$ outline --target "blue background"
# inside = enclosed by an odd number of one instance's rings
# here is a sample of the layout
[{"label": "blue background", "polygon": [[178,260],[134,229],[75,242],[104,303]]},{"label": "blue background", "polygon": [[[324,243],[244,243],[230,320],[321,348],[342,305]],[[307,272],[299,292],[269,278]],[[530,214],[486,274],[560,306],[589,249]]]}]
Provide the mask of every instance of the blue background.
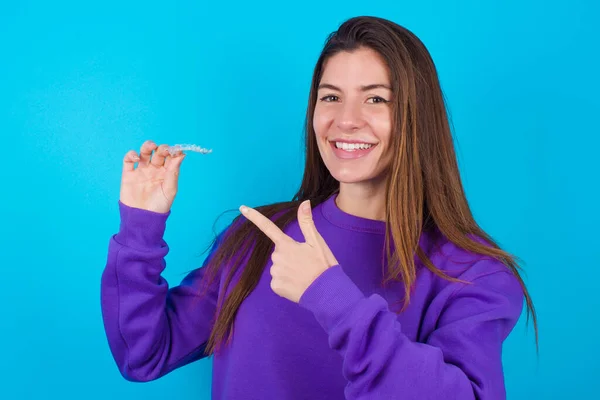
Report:
[{"label": "blue background", "polygon": [[[0,340],[1,348],[0,377],[3,399],[160,399],[167,398],[209,399],[211,375],[210,359],[201,360],[150,384],[129,383],[121,377],[111,357],[102,326],[99,291],[109,237],[118,230],[118,199],[122,156],[148,139],[169,143],[194,143],[215,149],[212,155],[190,154],[184,162],[179,192],[165,237],[171,247],[164,275],[171,285],[177,284],[188,270],[200,266],[217,217],[225,210],[289,199],[297,189],[302,172],[301,133],[312,69],[327,34],[346,18],[357,15],[376,15],[394,20],[414,31],[429,48],[437,65],[454,124],[461,169],[470,203],[481,225],[507,249],[525,260],[526,277],[540,317],[540,356],[536,357],[533,332],[522,318],[505,345],[504,362],[509,399],[552,399],[595,398],[600,393],[598,335],[600,316],[597,293],[600,251],[595,232],[599,223],[597,163],[599,99],[599,8],[596,1],[360,1],[272,3],[105,1],[101,3],[24,1],[3,3],[0,13],[0,133],[3,144],[2,193],[0,200],[3,214]],[[215,229],[223,228],[234,212],[221,217]]]}]

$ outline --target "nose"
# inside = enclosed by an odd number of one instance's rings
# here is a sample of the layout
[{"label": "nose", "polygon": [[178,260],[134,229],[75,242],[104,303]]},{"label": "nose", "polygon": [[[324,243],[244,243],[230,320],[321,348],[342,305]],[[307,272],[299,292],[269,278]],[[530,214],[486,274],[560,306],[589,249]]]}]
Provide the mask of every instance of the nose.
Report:
[{"label": "nose", "polygon": [[364,126],[364,120],[362,114],[360,105],[355,103],[350,102],[346,102],[341,105],[337,118],[337,125],[340,130],[346,132],[352,132],[358,130]]}]

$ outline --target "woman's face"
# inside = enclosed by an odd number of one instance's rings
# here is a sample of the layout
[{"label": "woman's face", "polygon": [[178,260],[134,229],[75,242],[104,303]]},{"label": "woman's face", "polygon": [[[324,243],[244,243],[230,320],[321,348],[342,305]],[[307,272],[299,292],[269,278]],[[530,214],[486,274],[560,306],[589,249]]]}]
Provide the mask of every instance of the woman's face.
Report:
[{"label": "woman's face", "polygon": [[391,115],[392,90],[387,66],[379,54],[369,48],[361,48],[352,52],[341,52],[326,60],[318,90],[316,107],[314,111],[313,124],[320,154],[332,176],[341,183],[357,183],[371,181],[380,178],[389,165],[391,157],[390,145],[392,124]]}]

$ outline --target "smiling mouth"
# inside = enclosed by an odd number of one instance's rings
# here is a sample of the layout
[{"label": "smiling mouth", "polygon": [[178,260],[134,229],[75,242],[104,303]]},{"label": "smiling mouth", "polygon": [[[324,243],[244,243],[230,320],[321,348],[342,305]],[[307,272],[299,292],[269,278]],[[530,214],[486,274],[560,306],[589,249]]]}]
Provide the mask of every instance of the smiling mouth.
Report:
[{"label": "smiling mouth", "polygon": [[337,149],[341,149],[347,151],[352,151],[369,149],[375,146],[375,144],[365,143],[355,143],[337,142],[333,142],[335,146]]},{"label": "smiling mouth", "polygon": [[327,139],[328,143],[333,143],[338,148],[346,150],[359,149],[363,149],[372,147],[377,145],[379,143],[374,143],[370,141],[366,140],[349,140],[341,139],[335,140],[337,139]]},{"label": "smiling mouth", "polygon": [[372,143],[358,142],[352,143],[344,142],[330,141],[329,143],[333,151],[337,158],[344,159],[355,159],[363,157],[371,152],[378,144],[376,143]]}]

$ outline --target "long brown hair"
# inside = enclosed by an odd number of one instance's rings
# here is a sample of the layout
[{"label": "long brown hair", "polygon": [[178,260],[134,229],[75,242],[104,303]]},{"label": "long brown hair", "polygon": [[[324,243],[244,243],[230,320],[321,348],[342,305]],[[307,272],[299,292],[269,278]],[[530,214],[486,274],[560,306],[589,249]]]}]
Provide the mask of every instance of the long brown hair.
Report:
[{"label": "long brown hair", "polygon": [[[350,52],[364,46],[379,53],[388,66],[394,95],[392,116],[393,120],[392,147],[394,154],[387,176],[386,207],[386,249],[388,264],[385,282],[396,280],[402,282],[405,289],[404,306],[410,302],[410,289],[416,278],[415,254],[428,270],[446,279],[454,280],[433,265],[419,244],[419,239],[423,231],[433,226],[450,241],[469,251],[496,258],[504,263],[518,278],[524,291],[527,307],[527,321],[532,315],[537,343],[538,337],[537,320],[534,306],[519,272],[520,268],[512,255],[500,249],[493,239],[478,226],[471,212],[462,186],[444,99],[433,60],[423,43],[410,31],[390,21],[375,17],[356,17],[348,20],[329,36],[314,69],[305,121],[306,161],[303,178],[299,189],[291,201],[262,206],[256,208],[282,229],[296,218],[298,205],[308,198],[314,208],[339,190],[339,182],[332,177],[319,154],[313,124],[313,114],[317,99],[317,91],[326,59],[342,51]],[[207,288],[227,264],[229,270],[224,284],[227,289],[234,275],[239,273],[237,282],[227,297],[219,302],[213,328],[205,350],[206,355],[213,353],[230,340],[238,307],[257,285],[273,249],[273,243],[251,223],[238,215],[228,230],[206,266],[205,281]],[[482,238],[487,244],[476,239]]]}]

